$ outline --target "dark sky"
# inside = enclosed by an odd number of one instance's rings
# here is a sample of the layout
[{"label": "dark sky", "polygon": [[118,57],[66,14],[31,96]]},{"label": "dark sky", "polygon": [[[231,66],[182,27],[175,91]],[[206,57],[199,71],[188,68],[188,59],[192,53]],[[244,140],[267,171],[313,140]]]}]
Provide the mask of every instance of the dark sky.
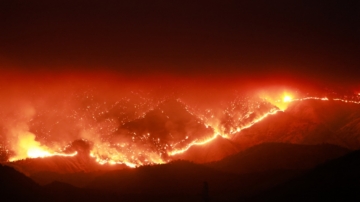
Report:
[{"label": "dark sky", "polygon": [[358,84],[360,76],[360,0],[329,0],[325,1],[303,0],[299,1],[279,0],[272,1],[266,0],[244,1],[240,0],[204,1],[189,0],[175,1],[164,0],[144,1],[133,0],[129,1],[115,1],[38,0],[34,1],[16,0],[0,0],[0,69],[5,70],[15,69],[25,72],[47,71],[52,72],[89,71],[105,70],[125,75],[173,75],[181,77],[224,77],[254,78],[275,77],[302,78],[310,80],[320,80],[336,84]]}]

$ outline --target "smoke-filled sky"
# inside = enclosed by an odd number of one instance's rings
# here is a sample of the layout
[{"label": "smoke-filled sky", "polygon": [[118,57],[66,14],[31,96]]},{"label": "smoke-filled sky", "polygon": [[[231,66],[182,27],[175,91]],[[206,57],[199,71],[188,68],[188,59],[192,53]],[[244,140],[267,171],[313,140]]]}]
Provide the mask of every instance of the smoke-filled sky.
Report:
[{"label": "smoke-filled sky", "polygon": [[53,74],[73,72],[109,72],[131,78],[170,75],[176,78],[192,78],[215,77],[239,79],[250,81],[255,79],[288,82],[294,79],[304,80],[312,82],[323,82],[333,85],[346,84],[357,85],[360,61],[360,30],[359,25],[360,5],[358,0],[341,1],[331,0],[325,2],[309,0],[295,1],[280,0],[272,1],[263,0],[247,1],[169,1],[165,0],[147,1],[69,1],[65,0],[39,1],[3,0],[0,4],[0,67],[3,73],[11,71],[35,75],[39,72],[45,72]]}]

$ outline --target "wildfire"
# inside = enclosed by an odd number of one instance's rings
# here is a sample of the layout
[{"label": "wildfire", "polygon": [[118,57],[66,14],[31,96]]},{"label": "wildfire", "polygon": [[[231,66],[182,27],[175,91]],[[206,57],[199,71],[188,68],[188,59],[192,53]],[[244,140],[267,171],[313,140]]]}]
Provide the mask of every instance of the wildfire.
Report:
[{"label": "wildfire", "polygon": [[[143,165],[167,163],[171,157],[185,152],[195,145],[204,145],[209,143],[219,136],[230,140],[236,134],[254,125],[269,116],[285,110],[292,102],[298,102],[306,100],[335,101],[349,103],[360,104],[359,100],[350,100],[338,98],[330,99],[326,97],[306,97],[300,98],[299,94],[282,91],[276,94],[266,94],[255,99],[244,96],[231,101],[218,108],[192,108],[182,101],[186,111],[181,113],[189,112],[194,127],[184,130],[184,126],[175,121],[171,122],[171,114],[166,114],[161,108],[160,119],[164,119],[166,130],[171,129],[177,133],[163,133],[169,135],[168,140],[152,131],[151,135],[147,130],[132,130],[120,127],[134,120],[139,120],[145,117],[149,111],[155,109],[159,104],[143,98],[136,104],[133,112],[131,107],[132,101],[126,99],[121,103],[115,102],[111,104],[96,102],[90,97],[84,108],[69,110],[63,113],[56,111],[55,114],[66,115],[66,120],[72,118],[69,122],[77,120],[76,130],[84,131],[77,136],[93,142],[93,147],[89,148],[90,156],[99,164],[117,165],[122,164],[132,168]],[[78,154],[78,152],[64,153],[65,149],[56,149],[47,145],[43,137],[53,137],[50,126],[47,134],[43,132],[38,136],[28,131],[37,131],[32,124],[31,120],[36,119],[35,110],[24,110],[28,113],[26,117],[10,124],[8,134],[11,149],[16,154],[8,160],[13,161],[28,158],[42,158],[54,156],[72,157]],[[197,136],[193,128],[204,128]],[[41,121],[41,125],[49,126]],[[185,116],[186,125],[189,121]],[[70,129],[69,134],[75,130]],[[163,132],[161,127],[158,131]],[[63,128],[59,127],[59,132]]]}]

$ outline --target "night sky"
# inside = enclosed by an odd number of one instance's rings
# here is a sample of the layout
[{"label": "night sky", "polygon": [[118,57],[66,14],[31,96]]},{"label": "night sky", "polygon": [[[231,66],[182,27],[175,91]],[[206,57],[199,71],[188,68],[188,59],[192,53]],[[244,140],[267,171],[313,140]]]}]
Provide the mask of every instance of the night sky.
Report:
[{"label": "night sky", "polygon": [[144,1],[135,0],[129,1],[89,1],[45,0],[41,1],[0,0],[0,72],[14,72],[26,74],[44,72],[57,73],[90,72],[108,72],[128,77],[147,77],[163,75],[182,78],[221,78],[222,82],[226,78],[245,80],[260,79],[289,81],[294,80],[319,81],[333,85],[359,85],[360,65],[360,2],[356,0],[341,1],[337,0],[319,1],[307,0],[297,1],[279,0],[271,1],[265,0],[243,1],[238,0],[208,1],[172,1],[166,0]]}]

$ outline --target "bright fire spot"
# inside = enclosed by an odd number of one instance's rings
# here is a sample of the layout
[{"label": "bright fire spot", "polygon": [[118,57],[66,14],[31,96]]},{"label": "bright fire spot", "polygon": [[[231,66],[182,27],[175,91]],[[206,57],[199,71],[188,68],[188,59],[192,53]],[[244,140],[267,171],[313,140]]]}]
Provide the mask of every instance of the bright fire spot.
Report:
[{"label": "bright fire spot", "polygon": [[296,91],[288,90],[275,90],[274,92],[270,91],[261,91],[258,93],[259,97],[265,100],[278,108],[283,111],[286,110],[290,103],[295,100],[294,97],[298,97],[298,93],[297,95]]},{"label": "bright fire spot", "polygon": [[283,99],[283,102],[291,102],[292,101],[292,97],[288,95],[285,95]]},{"label": "bright fire spot", "polygon": [[77,155],[77,152],[71,153],[72,154],[60,153],[56,152],[52,153],[48,151],[46,151],[40,148],[32,148],[28,150],[27,155],[28,153],[28,158],[41,158],[53,156],[60,156],[69,157]]},{"label": "bright fire spot", "polygon": [[9,159],[9,161],[14,161],[27,158],[41,158],[53,156],[63,156],[68,157],[77,155],[77,152],[72,153],[70,154],[55,152],[51,151],[50,149],[45,146],[41,145],[40,143],[35,140],[35,135],[29,132],[23,132],[19,135],[19,139],[16,146],[18,148],[17,152],[15,156]]},{"label": "bright fire spot", "polygon": [[51,156],[51,153],[40,148],[30,148],[29,150],[28,148],[27,154],[29,158],[31,158],[46,157]]}]

